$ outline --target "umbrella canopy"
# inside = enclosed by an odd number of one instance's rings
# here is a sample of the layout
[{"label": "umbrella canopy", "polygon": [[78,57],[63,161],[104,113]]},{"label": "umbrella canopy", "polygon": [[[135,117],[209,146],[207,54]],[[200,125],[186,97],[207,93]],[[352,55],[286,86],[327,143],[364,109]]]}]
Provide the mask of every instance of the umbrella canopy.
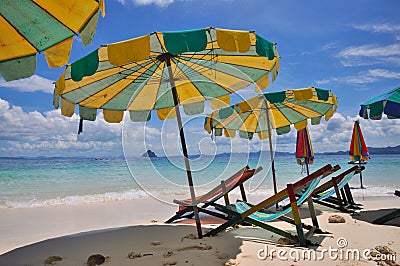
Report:
[{"label": "umbrella canopy", "polygon": [[368,150],[363,137],[361,130],[359,121],[358,120],[354,122],[354,124],[351,141],[349,153],[350,159],[352,161],[361,162],[366,161],[370,159]]},{"label": "umbrella canopy", "polygon": [[391,90],[373,98],[373,99],[367,101],[361,104],[361,108],[359,114],[362,118],[368,119],[368,108],[369,110],[369,117],[373,120],[380,120],[382,117],[382,112],[386,114],[389,119],[400,118],[400,87]]},{"label": "umbrella canopy", "polygon": [[315,125],[320,123],[322,116],[324,116],[327,122],[333,115],[336,110],[338,104],[336,96],[329,90],[321,89],[312,87],[306,88],[266,93],[251,98],[239,103],[214,112],[206,117],[204,126],[208,133],[212,133],[216,136],[220,136],[223,134],[228,137],[234,137],[238,131],[240,137],[251,139],[256,132],[261,140],[269,137],[272,166],[272,170],[274,181],[274,188],[276,193],[276,187],[274,163],[271,137],[270,139],[271,131],[273,127],[278,135],[289,133],[291,129],[290,125],[293,125],[298,131],[306,127],[308,123],[307,119],[311,119],[311,124]]},{"label": "umbrella canopy", "polygon": [[255,82],[258,90],[266,88],[269,84],[269,73],[274,81],[279,69],[279,58],[275,44],[250,31],[239,31],[210,28],[193,30],[174,32],[157,32],[133,39],[103,46],[81,59],[69,65],[56,83],[54,104],[57,109],[61,96],[61,111],[64,116],[73,116],[75,104],[79,106],[79,116],[85,120],[94,120],[98,109],[103,109],[104,119],[112,123],[122,121],[124,111],[129,110],[131,121],[149,121],[152,109],[156,111],[160,120],[177,118],[190,191],[199,237],[201,237],[201,230],[193,184],[180,112],[178,106],[182,105],[185,113],[189,115],[202,113],[204,109],[204,101],[209,100],[212,108],[216,109],[230,104],[230,94]]},{"label": "umbrella canopy", "polygon": [[0,73],[6,81],[9,81],[32,76],[36,68],[36,54],[44,51],[46,59],[50,67],[59,67],[67,64],[69,57],[74,35],[80,34],[82,40],[85,45],[90,43],[95,31],[98,19],[99,8],[104,16],[104,4],[103,0],[98,1],[94,0],[80,0],[56,1],[34,0],[1,0],[0,5]]},{"label": "umbrella canopy", "polygon": [[297,164],[302,165],[306,165],[307,173],[308,176],[309,174],[308,164],[313,164],[314,156],[314,152],[312,146],[311,140],[309,134],[308,127],[306,127],[302,129],[297,131],[296,149],[296,153],[295,155]]}]

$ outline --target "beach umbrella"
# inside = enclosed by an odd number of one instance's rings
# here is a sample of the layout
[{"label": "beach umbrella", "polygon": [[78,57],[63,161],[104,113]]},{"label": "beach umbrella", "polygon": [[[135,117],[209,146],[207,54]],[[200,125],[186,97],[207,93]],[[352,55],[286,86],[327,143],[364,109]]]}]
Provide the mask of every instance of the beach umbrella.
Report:
[{"label": "beach umbrella", "polygon": [[56,82],[54,105],[57,109],[61,96],[61,113],[66,116],[73,116],[75,104],[79,106],[79,113],[81,120],[94,120],[98,109],[103,109],[104,119],[109,122],[121,122],[125,110],[129,111],[131,121],[149,121],[152,110],[156,110],[159,120],[177,118],[188,181],[199,237],[202,236],[191,172],[179,107],[180,104],[187,116],[204,112],[204,101],[209,100],[212,108],[217,109],[230,104],[230,94],[254,83],[259,91],[269,86],[269,79],[275,80],[279,67],[279,58],[275,45],[252,31],[241,31],[211,28],[171,32],[155,32],[141,37],[103,46],[81,59],[67,66],[64,72]]},{"label": "beach umbrella", "polygon": [[[350,164],[361,164],[359,165],[366,163],[366,161],[370,159],[368,149],[365,143],[361,130],[359,121],[358,120],[354,122],[354,123],[351,140],[349,153],[350,159]],[[363,188],[362,175],[360,171],[360,180],[361,188]]]},{"label": "beach umbrella", "polygon": [[313,164],[314,158],[314,152],[312,146],[311,140],[309,134],[308,128],[306,125],[306,127],[302,129],[297,131],[296,148],[296,153],[295,155],[297,164],[306,166],[306,170],[308,176],[309,174],[309,169],[308,165]]},{"label": "beach umbrella", "polygon": [[258,135],[259,139],[264,139],[269,138],[271,161],[271,165],[273,178],[274,192],[277,192],[274,160],[271,136],[273,128],[278,135],[289,133],[291,129],[291,125],[294,125],[295,129],[300,130],[306,127],[308,123],[307,119],[311,119],[311,124],[315,125],[320,123],[322,116],[328,121],[333,115],[337,107],[337,97],[329,90],[311,87],[292,90],[288,90],[277,92],[269,92],[248,99],[239,103],[214,112],[210,114],[206,117],[204,126],[208,133],[212,133],[217,136],[235,137],[237,130],[240,137],[245,138],[252,139],[254,134]]},{"label": "beach umbrella", "polygon": [[79,34],[85,46],[90,43],[95,31],[100,9],[104,17],[104,0],[59,0],[55,1],[35,0],[1,0],[0,5],[0,75],[7,81],[30,77],[34,74],[36,67],[36,53],[44,52],[49,67],[59,67],[68,63],[71,48],[74,36]]},{"label": "beach umbrella", "polygon": [[[361,104],[361,108],[359,112],[360,116],[366,119],[370,118],[373,120],[380,120],[382,117],[382,113],[385,113],[389,119],[400,118],[400,87],[391,90],[373,98]],[[368,109],[370,110],[368,115]]]}]

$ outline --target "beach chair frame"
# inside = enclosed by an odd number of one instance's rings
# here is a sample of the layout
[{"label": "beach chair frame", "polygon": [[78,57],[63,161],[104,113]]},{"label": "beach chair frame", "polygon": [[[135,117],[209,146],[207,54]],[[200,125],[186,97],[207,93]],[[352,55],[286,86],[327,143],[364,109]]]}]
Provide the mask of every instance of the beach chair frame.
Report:
[{"label": "beach chair frame", "polygon": [[[197,197],[197,204],[201,203],[202,205],[198,207],[199,211],[222,219],[226,219],[226,216],[220,213],[212,211],[206,208],[211,205],[224,196],[225,203],[229,205],[229,198],[228,194],[237,187],[241,188],[240,189],[242,200],[247,201],[246,192],[245,193],[244,183],[252,177],[263,169],[261,166],[255,169],[250,169],[250,167],[246,166],[234,174],[226,180],[222,180],[220,184],[212,189],[204,195]],[[189,218],[193,218],[193,205],[191,204],[191,200],[176,200],[176,198],[173,202],[179,205],[179,209],[176,214],[166,221],[165,223],[171,223],[179,219]]]},{"label": "beach chair frame", "polygon": [[[307,246],[307,244],[311,244],[307,239],[317,228],[318,224],[314,225],[311,229],[309,229],[307,234],[304,234],[303,229],[303,224],[301,221],[299,210],[299,203],[296,197],[296,192],[309,187],[312,182],[317,179],[321,179],[325,175],[333,170],[332,166],[329,164],[296,182],[292,184],[287,184],[286,188],[274,195],[251,207],[244,212],[240,213],[232,209],[228,206],[223,206],[218,204],[214,204],[217,210],[224,212],[229,216],[228,221],[213,229],[206,234],[206,236],[213,236],[227,229],[227,228],[243,222],[250,223],[287,238],[294,240],[303,246]],[[290,233],[253,218],[250,217],[250,215],[268,208],[275,205],[285,199],[289,199],[294,222],[296,228],[297,236],[294,236]],[[317,221],[313,204],[311,203],[308,207],[313,221]],[[308,199],[311,195],[312,189],[305,199]],[[276,213],[276,219],[278,219],[279,213]]]},{"label": "beach chair frame", "polygon": [[355,203],[350,189],[349,182],[352,178],[354,176],[362,172],[365,168],[364,166],[356,165],[333,177],[332,179],[324,183],[315,189],[312,195],[312,198],[314,202],[327,207],[339,210],[343,212],[348,212],[352,213],[356,211],[354,210],[360,209],[360,204]]}]

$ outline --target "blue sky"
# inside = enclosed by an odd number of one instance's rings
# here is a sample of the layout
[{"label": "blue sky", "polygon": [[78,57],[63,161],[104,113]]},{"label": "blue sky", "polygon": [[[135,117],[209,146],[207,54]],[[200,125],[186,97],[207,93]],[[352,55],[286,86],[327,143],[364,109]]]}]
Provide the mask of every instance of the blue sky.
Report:
[{"label": "blue sky", "polygon": [[[74,61],[96,49],[101,45],[136,37],[156,31],[170,31],[209,27],[233,29],[253,30],[270,41],[276,42],[281,59],[281,67],[278,78],[266,91],[275,91],[312,86],[329,89],[338,96],[339,104],[337,112],[329,122],[309,128],[315,151],[348,150],[353,122],[357,117],[359,103],[400,85],[400,18],[398,14],[400,2],[395,0],[383,1],[254,1],[206,0],[202,1],[150,0],[106,0],[106,16],[99,19],[96,34],[91,44],[84,47],[78,36],[74,41],[70,61]],[[52,105],[53,82],[58,78],[64,68],[48,69],[43,55],[39,55],[37,71],[33,77],[23,80],[6,83],[0,78],[0,156],[35,156],[39,155],[56,156],[109,156],[122,154],[122,143],[128,142],[140,152],[144,149],[143,139],[148,147],[161,154],[166,146],[177,152],[177,135],[174,130],[164,131],[161,121],[151,121],[146,127],[146,135],[140,125],[112,125],[105,123],[100,113],[97,121],[84,123],[84,133],[77,137],[78,117],[64,118]],[[361,120],[361,126],[368,146],[378,147],[400,145],[400,121],[384,119],[380,121]],[[216,147],[202,128],[202,116],[191,119],[186,129],[190,137],[188,143],[190,153],[198,153],[199,149],[210,152]],[[276,138],[277,149],[281,151],[294,151],[295,133],[293,129],[290,134]],[[218,152],[225,152],[234,147],[241,147],[245,141],[239,138],[231,139],[217,139]],[[256,151],[261,142],[255,138],[249,145]],[[243,92],[243,97],[256,95],[253,91]],[[122,130],[129,130],[125,139],[121,142]]]}]

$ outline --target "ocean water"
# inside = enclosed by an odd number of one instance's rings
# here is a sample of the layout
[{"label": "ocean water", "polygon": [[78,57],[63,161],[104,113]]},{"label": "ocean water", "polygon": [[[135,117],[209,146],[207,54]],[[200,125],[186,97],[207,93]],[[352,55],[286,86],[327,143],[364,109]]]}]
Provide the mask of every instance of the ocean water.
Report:
[{"label": "ocean water", "polygon": [[[88,158],[35,158],[31,159],[15,158],[0,158],[0,208],[23,208],[60,205],[68,205],[136,199],[146,197],[162,198],[171,203],[174,198],[184,199],[189,197],[186,174],[183,157],[149,158],[110,159],[106,158],[99,160]],[[226,154],[214,156],[189,157],[196,193],[202,194],[246,165],[253,167],[262,166],[263,170],[246,183],[246,190],[256,195],[271,195],[273,191],[269,153],[257,153],[253,154]],[[363,182],[366,189],[359,189],[359,177],[355,176],[350,183],[356,197],[375,197],[391,195],[395,189],[400,189],[400,155],[373,155],[371,160],[366,164],[366,168],[363,173]],[[294,155],[283,155],[275,157],[275,164],[278,188],[283,188],[289,182],[294,182],[306,174],[303,168],[295,163]],[[317,155],[314,164],[310,166],[310,171],[316,170],[326,164],[339,164],[344,170],[352,166],[347,164],[348,156],[342,155]]]}]

